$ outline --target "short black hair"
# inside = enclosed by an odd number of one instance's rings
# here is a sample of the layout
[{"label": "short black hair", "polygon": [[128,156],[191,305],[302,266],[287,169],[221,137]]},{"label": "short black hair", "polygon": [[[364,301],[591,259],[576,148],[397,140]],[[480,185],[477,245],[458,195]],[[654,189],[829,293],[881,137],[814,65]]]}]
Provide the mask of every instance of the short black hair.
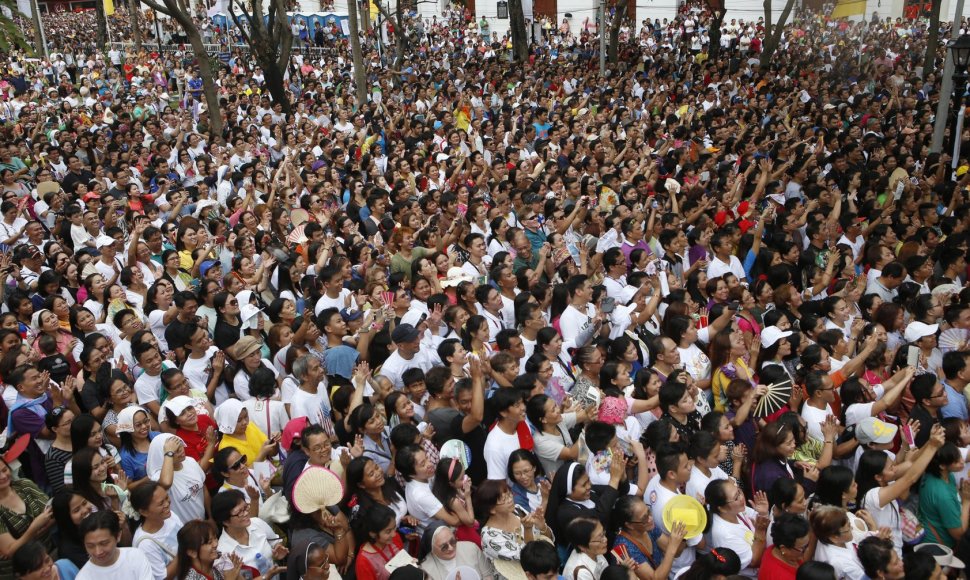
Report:
[{"label": "short black hair", "polygon": [[530,541],[521,549],[520,558],[520,563],[524,571],[535,576],[543,574],[558,572],[560,562],[556,547],[551,543],[543,541]]},{"label": "short black hair", "polygon": [[79,526],[79,534],[82,542],[88,533],[104,529],[108,530],[113,537],[117,538],[121,532],[120,524],[117,515],[111,511],[98,511],[85,517],[81,522]]}]

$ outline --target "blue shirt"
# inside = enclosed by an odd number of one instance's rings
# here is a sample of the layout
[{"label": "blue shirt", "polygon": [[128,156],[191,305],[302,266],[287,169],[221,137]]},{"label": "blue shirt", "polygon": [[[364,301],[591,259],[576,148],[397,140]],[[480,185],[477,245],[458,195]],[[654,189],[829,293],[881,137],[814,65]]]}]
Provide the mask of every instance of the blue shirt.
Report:
[{"label": "blue shirt", "polygon": [[945,389],[947,395],[948,403],[940,409],[940,417],[945,418],[957,417],[967,422],[970,417],[970,413],[968,413],[967,400],[963,394],[952,387],[944,381],[941,381]]}]

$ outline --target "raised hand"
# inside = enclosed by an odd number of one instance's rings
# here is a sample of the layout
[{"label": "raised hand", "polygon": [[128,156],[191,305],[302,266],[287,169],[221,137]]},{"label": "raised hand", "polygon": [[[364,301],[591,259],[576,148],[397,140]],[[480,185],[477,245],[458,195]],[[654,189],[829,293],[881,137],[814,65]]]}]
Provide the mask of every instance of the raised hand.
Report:
[{"label": "raised hand", "polygon": [[668,549],[674,549],[684,540],[687,532],[687,528],[685,522],[675,521],[669,531]]},{"label": "raised hand", "polygon": [[732,460],[736,462],[745,460],[746,454],[746,446],[742,443],[735,446],[732,450],[731,454]]},{"label": "raised hand", "polygon": [[766,494],[762,491],[759,491],[754,494],[753,500],[749,500],[749,504],[754,508],[758,515],[767,517],[770,507]]}]

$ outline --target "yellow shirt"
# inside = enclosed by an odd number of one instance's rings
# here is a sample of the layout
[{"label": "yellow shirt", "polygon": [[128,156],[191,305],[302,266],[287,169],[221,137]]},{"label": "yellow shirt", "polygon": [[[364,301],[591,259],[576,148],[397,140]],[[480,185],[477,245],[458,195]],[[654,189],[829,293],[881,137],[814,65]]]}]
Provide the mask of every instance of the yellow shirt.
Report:
[{"label": "yellow shirt", "polygon": [[245,455],[247,460],[247,464],[250,468],[258,456],[262,447],[268,439],[268,438],[251,420],[246,429],[245,439],[240,439],[233,435],[223,435],[222,439],[219,445],[219,450],[229,447],[233,447],[241,454]]}]

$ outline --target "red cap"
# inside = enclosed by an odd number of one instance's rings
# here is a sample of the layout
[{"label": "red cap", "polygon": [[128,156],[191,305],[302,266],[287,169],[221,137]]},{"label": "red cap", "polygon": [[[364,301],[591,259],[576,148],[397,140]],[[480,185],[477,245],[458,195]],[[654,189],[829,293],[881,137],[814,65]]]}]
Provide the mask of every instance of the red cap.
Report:
[{"label": "red cap", "polygon": [[281,438],[281,442],[285,451],[290,451],[292,445],[293,439],[299,436],[302,431],[308,424],[308,417],[300,417],[291,420],[287,423],[282,432]]}]

